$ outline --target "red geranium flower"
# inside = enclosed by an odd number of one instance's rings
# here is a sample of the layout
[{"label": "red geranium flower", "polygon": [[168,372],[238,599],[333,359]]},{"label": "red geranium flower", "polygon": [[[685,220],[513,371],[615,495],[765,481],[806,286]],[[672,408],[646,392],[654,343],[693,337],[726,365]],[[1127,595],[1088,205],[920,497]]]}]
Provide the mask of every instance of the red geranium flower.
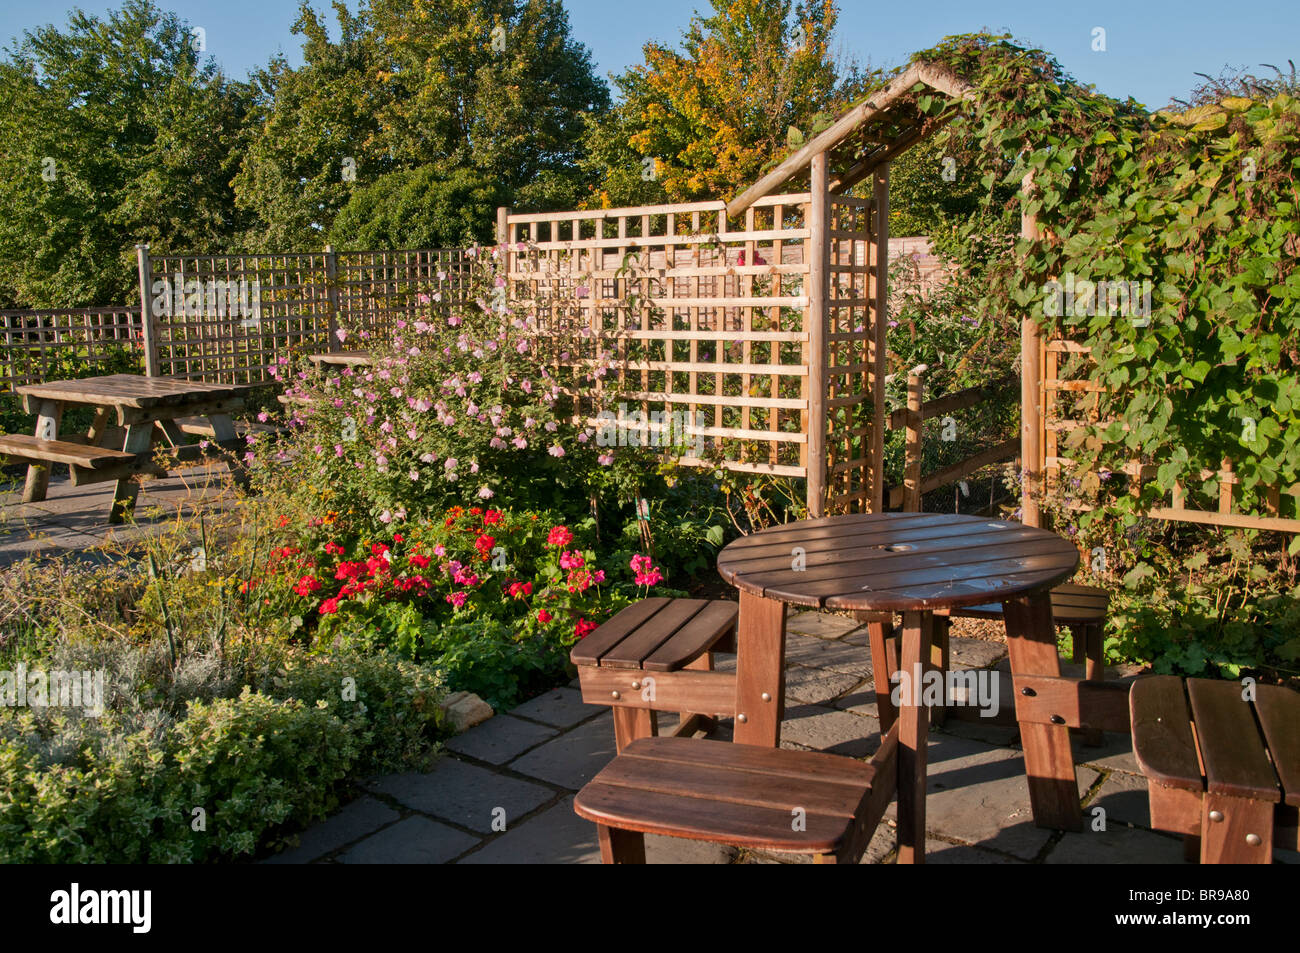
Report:
[{"label": "red geranium flower", "polygon": [[547,541],[548,545],[555,546],[566,546],[573,540],[573,535],[565,526],[554,526],[548,534]]},{"label": "red geranium flower", "polygon": [[340,544],[330,541],[325,544],[324,549],[327,554],[338,555],[344,554],[345,548]]},{"label": "red geranium flower", "polygon": [[598,628],[597,624],[583,618],[578,621],[575,627],[575,635],[579,638],[585,638],[586,635]]},{"label": "red geranium flower", "polygon": [[322,602],[319,608],[319,613],[323,615],[335,613],[338,611],[339,603],[339,598],[333,597]]},{"label": "red geranium flower", "polygon": [[548,623],[553,619],[552,615],[544,609],[541,609],[537,614],[538,621],[543,624]]}]

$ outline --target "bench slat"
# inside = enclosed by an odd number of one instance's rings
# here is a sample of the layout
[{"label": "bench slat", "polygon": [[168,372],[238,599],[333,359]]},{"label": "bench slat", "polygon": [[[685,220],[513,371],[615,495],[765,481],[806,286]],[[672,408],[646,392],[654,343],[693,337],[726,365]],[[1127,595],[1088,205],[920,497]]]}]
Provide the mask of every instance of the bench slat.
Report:
[{"label": "bench slat", "polygon": [[129,463],[137,459],[135,454],[63,440],[41,440],[32,435],[14,434],[0,435],[0,455],[38,462],[60,463],[94,469],[111,465]]},{"label": "bench slat", "polygon": [[629,605],[585,638],[576,643],[571,651],[571,661],[576,665],[598,665],[604,653],[615,646],[626,636],[672,601],[665,597],[651,597]]},{"label": "bench slat", "polygon": [[1203,679],[1189,679],[1187,684],[1208,790],[1211,794],[1276,802],[1280,800],[1280,790],[1250,705],[1242,696],[1242,685],[1232,682],[1222,682]]},{"label": "bench slat", "polygon": [[739,607],[737,603],[718,601],[711,601],[694,617],[644,660],[642,667],[649,671],[674,671],[694,660],[716,643],[723,634],[735,626]]},{"label": "bench slat", "polygon": [[[1074,584],[1066,584],[1052,589],[1050,595],[1054,620],[1059,624],[1070,622],[1104,622],[1108,609],[1108,593],[1105,589]],[[1003,616],[1002,604],[993,603],[952,609],[950,613],[952,617],[999,619]]]},{"label": "bench slat", "polygon": [[601,666],[627,669],[640,668],[644,660],[698,615],[707,605],[706,600],[682,599],[673,599],[669,606],[663,608],[604,654],[601,660]]},{"label": "bench slat", "polygon": [[1262,685],[1256,688],[1255,709],[1271,754],[1274,768],[1282,784],[1286,805],[1300,808],[1300,694],[1280,686]]},{"label": "bench slat", "polygon": [[[679,738],[643,738],[632,743],[578,794],[574,808],[581,817],[621,829],[688,837],[748,847],[811,852],[832,852],[843,844],[868,793],[874,772],[872,766],[838,756]],[[803,808],[806,831],[793,831],[793,808]]]},{"label": "bench slat", "polygon": [[1204,786],[1182,680],[1174,676],[1152,676],[1135,680],[1130,691],[1130,714],[1134,754],[1142,771],[1151,780],[1164,786],[1203,792]]}]

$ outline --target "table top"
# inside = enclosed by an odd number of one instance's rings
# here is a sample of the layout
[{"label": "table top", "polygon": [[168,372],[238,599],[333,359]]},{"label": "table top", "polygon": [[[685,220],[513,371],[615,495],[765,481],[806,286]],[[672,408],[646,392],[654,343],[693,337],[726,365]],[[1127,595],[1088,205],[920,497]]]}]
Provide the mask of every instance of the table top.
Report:
[{"label": "table top", "polygon": [[249,385],[234,385],[191,381],[170,377],[151,377],[129,374],[116,374],[72,380],[64,380],[24,385],[15,389],[18,394],[34,399],[147,409],[163,405],[185,404],[244,397],[254,389]]},{"label": "table top", "polygon": [[368,366],[372,363],[372,358],[369,352],[363,351],[346,351],[342,352],[330,352],[308,355],[309,360],[319,365]]},{"label": "table top", "polygon": [[830,609],[877,611],[931,610],[996,602],[1046,589],[1072,576],[1080,559],[1075,545],[1047,531],[1012,522],[954,514],[884,513],[848,515],[805,520],[770,528],[732,542],[718,554],[718,571],[724,579],[741,590],[796,605]]}]

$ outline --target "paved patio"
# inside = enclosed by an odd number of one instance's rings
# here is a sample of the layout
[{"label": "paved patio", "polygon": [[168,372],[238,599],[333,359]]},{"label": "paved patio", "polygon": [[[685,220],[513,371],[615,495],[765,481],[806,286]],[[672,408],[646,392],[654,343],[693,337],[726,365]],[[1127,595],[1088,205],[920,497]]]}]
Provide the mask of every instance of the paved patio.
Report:
[{"label": "paved patio", "polygon": [[[446,753],[429,773],[382,776],[362,782],[357,798],[328,820],[302,833],[298,846],[265,860],[271,863],[599,863],[594,826],[572,813],[573,794],[615,755],[610,709],[583,704],[574,682],[492,718],[449,741]],[[1108,734],[1100,749],[1074,744],[1086,831],[1060,834],[1033,825],[1008,677],[1001,677],[1002,704],[997,719],[956,720],[932,730],[929,751],[927,862],[956,864],[1183,863],[1182,838],[1150,830],[1145,785],[1125,735]],[[865,630],[845,616],[806,612],[791,616],[788,639],[787,716],[782,729],[783,746],[867,758],[880,743]],[[646,856],[650,863],[770,863],[792,859],[675,839],[649,837]],[[1005,643],[954,635],[952,645],[955,668],[989,668],[1008,675]],[[896,858],[893,805],[862,861],[889,864]],[[723,722],[713,736],[730,738],[730,722]],[[1278,851],[1277,859],[1296,863],[1300,855]]]},{"label": "paved patio", "polygon": [[169,519],[193,514],[200,505],[208,515],[235,503],[237,498],[228,486],[225,465],[188,468],[169,478],[145,480],[141,486],[133,523],[113,526],[107,522],[115,484],[109,482],[73,487],[65,471],[52,475],[46,501],[22,503],[22,480],[19,476],[16,487],[0,494],[0,569],[30,556],[55,556],[73,552],[130,546],[148,534],[161,531]]}]

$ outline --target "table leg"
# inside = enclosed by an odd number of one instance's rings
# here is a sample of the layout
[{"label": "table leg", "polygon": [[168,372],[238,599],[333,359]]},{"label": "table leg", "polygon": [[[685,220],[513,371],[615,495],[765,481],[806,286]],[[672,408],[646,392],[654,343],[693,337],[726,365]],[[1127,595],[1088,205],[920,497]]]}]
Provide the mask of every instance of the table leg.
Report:
[{"label": "table leg", "polygon": [[[134,510],[139,489],[138,479],[134,474],[117,479],[115,485],[114,498],[108,522],[115,525],[122,523]],[[151,447],[155,428],[152,420],[128,425],[123,450],[129,453],[147,453]]]},{"label": "table leg", "polygon": [[741,590],[737,633],[737,666],[736,715],[734,737],[736,743],[770,747],[778,747],[784,710],[785,603],[769,599]]},{"label": "table leg", "polygon": [[903,630],[900,657],[902,680],[898,709],[899,725],[898,772],[898,864],[918,864],[924,861],[926,813],[925,808],[929,711],[922,701],[922,683],[919,676],[926,670],[929,661],[934,616],[929,612],[903,612]]},{"label": "table leg", "polygon": [[224,414],[216,414],[208,416],[213,429],[213,439],[220,445],[224,443],[231,455],[228,465],[234,482],[243,489],[247,489],[250,483],[250,476],[240,457],[237,447],[238,435],[233,422],[229,416]]},{"label": "table leg", "polygon": [[[35,433],[35,438],[43,440],[57,440],[63,407],[61,403],[50,400],[44,400],[39,404]],[[34,502],[44,500],[47,495],[51,463],[28,465],[22,502]]]},{"label": "table leg", "polygon": [[[1041,827],[1073,831],[1082,831],[1081,810],[1068,726],[1020,722],[1020,731],[1032,809],[1036,824]],[[1060,665],[1049,592],[1041,593],[1004,602],[1004,616],[1008,635],[1010,664],[1013,676],[1034,675],[1060,676]]]}]

